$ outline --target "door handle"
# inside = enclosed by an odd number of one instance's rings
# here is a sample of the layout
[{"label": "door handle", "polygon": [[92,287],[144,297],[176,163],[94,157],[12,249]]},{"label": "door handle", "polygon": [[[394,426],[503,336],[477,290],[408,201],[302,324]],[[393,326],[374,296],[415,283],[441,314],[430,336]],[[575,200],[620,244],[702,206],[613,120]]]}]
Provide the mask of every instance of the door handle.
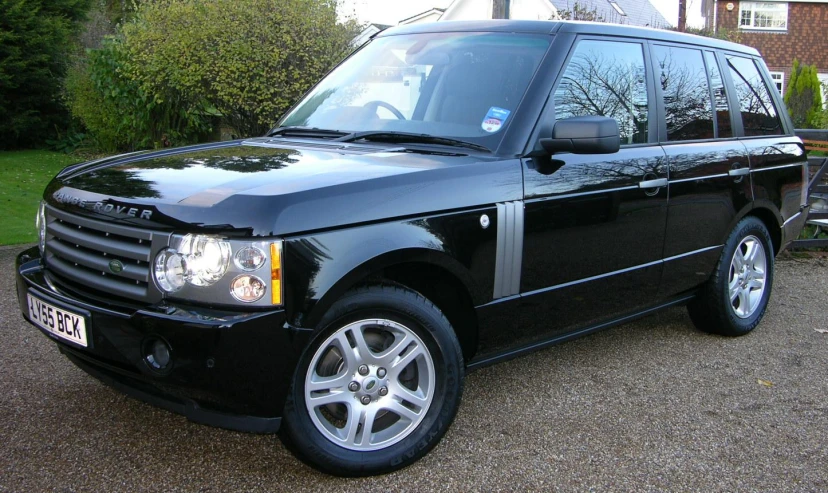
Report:
[{"label": "door handle", "polygon": [[728,171],[729,176],[735,177],[744,176],[750,174],[750,168],[739,168],[735,169],[732,169]]},{"label": "door handle", "polygon": [[657,188],[664,187],[668,185],[668,178],[659,178],[657,179],[645,180],[640,182],[638,186],[642,189]]}]

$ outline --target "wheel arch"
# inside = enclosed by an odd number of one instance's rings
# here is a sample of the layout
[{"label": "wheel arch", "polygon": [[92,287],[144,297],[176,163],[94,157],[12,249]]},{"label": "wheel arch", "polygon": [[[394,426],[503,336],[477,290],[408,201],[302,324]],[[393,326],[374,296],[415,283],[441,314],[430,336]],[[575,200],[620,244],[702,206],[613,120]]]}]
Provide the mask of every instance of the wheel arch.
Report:
[{"label": "wheel arch", "polygon": [[782,227],[781,216],[770,209],[766,207],[756,207],[748,215],[755,216],[763,222],[768,230],[772,241],[774,252],[774,256],[778,255],[782,244]]},{"label": "wheel arch", "polygon": [[462,346],[465,361],[469,361],[476,351],[478,322],[474,307],[476,303],[473,295],[474,289],[474,282],[459,262],[444,253],[424,248],[407,248],[388,252],[368,260],[353,268],[329,288],[312,307],[305,317],[305,325],[317,331],[319,322],[330,307],[349,290],[357,286],[377,282],[393,282],[418,292],[438,307],[450,322]]},{"label": "wheel arch", "polygon": [[333,304],[349,290],[357,286],[371,283],[390,282],[402,285],[420,293],[440,309],[452,325],[463,349],[464,357],[468,362],[477,348],[477,317],[474,307],[489,301],[467,267],[452,255],[451,250],[435,236],[428,234],[428,241],[423,241],[423,229],[412,230],[408,228],[388,230],[381,228],[383,235],[362,236],[357,242],[353,236],[346,233],[329,238],[306,238],[288,242],[286,268],[288,274],[292,263],[311,258],[304,264],[314,266],[314,273],[306,279],[294,278],[288,299],[288,322],[297,328],[319,330],[320,321]]},{"label": "wheel arch", "polygon": [[763,222],[769,233],[771,238],[774,251],[774,256],[778,254],[782,244],[782,217],[780,212],[776,206],[770,201],[756,200],[752,204],[745,207],[736,214],[722,239],[723,244],[730,233],[739,221],[748,216],[752,216],[756,217]]}]

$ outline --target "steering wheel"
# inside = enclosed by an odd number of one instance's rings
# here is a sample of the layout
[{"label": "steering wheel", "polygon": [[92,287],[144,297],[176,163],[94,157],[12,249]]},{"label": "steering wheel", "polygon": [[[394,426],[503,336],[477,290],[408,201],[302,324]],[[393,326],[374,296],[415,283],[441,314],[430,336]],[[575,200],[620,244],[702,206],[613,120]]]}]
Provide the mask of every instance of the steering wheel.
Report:
[{"label": "steering wheel", "polygon": [[378,100],[373,100],[375,101],[370,101],[364,104],[363,107],[368,108],[373,108],[374,112],[380,107],[382,107],[390,111],[397,119],[402,120],[406,119],[404,115],[395,107],[387,102]]}]

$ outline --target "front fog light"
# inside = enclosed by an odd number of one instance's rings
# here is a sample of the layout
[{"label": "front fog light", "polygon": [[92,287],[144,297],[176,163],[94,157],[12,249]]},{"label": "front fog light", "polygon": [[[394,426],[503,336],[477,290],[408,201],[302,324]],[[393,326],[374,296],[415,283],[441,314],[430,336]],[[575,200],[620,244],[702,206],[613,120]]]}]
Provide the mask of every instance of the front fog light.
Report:
[{"label": "front fog light", "polygon": [[266,291],[266,285],[262,280],[255,276],[249,275],[240,275],[231,282],[230,291],[232,296],[239,301],[249,303],[257,301],[263,297]]},{"label": "front fog light", "polygon": [[170,293],[178,291],[184,286],[186,279],[185,280],[186,267],[184,259],[181,255],[174,251],[166,249],[159,253],[156,258],[154,272],[157,283],[160,288],[166,292]]},{"label": "front fog light", "polygon": [[170,346],[166,342],[160,339],[151,339],[144,344],[144,360],[151,369],[159,371],[163,371],[168,369],[172,359]]}]

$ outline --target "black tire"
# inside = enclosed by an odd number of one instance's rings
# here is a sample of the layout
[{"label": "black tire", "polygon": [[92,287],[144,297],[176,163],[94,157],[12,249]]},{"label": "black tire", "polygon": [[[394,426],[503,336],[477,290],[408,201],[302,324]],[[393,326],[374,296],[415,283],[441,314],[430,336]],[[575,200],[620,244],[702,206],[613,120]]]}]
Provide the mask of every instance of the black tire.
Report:
[{"label": "black tire", "polygon": [[[399,285],[385,284],[357,288],[347,293],[332,306],[319,325],[320,329],[300,359],[285,406],[281,435],[287,447],[304,462],[320,471],[339,476],[363,476],[387,473],[410,465],[424,455],[438,443],[455,417],[462,395],[464,372],[464,365],[460,344],[448,320],[436,306],[418,293]],[[360,324],[367,319],[384,319],[400,325],[414,333],[425,347],[433,363],[433,396],[428,407],[421,408],[423,415],[417,425],[413,420],[408,426],[414,431],[409,431],[397,442],[376,450],[353,450],[334,442],[318,424],[323,413],[313,413],[307,408],[305,387],[312,361],[320,361],[318,352],[324,355],[331,349],[331,337],[345,337],[352,342],[354,332],[346,332],[347,328]],[[344,358],[340,358],[334,378],[341,379],[343,374],[352,375]],[[359,409],[354,403],[334,405],[347,406],[347,414]],[[388,369],[388,393],[394,383]],[[392,414],[390,421],[403,420]],[[367,429],[370,440],[374,425]],[[381,372],[374,367],[371,371],[379,376]],[[362,380],[363,387],[368,388],[367,380]]]},{"label": "black tire", "polygon": [[[761,220],[753,216],[747,216],[738,222],[727,239],[713,274],[696,297],[688,305],[688,312],[692,321],[697,328],[705,332],[727,336],[740,336],[749,333],[758,325],[766,311],[772,288],[774,271],[774,256],[773,245],[767,229]],[[752,239],[757,239],[765,253],[764,286],[761,296],[757,295],[755,308],[749,309],[752,303],[743,303],[739,297],[731,303],[730,282],[739,279],[739,274],[731,268],[738,247],[743,252],[747,250]],[[739,315],[740,310],[747,312]]]}]

